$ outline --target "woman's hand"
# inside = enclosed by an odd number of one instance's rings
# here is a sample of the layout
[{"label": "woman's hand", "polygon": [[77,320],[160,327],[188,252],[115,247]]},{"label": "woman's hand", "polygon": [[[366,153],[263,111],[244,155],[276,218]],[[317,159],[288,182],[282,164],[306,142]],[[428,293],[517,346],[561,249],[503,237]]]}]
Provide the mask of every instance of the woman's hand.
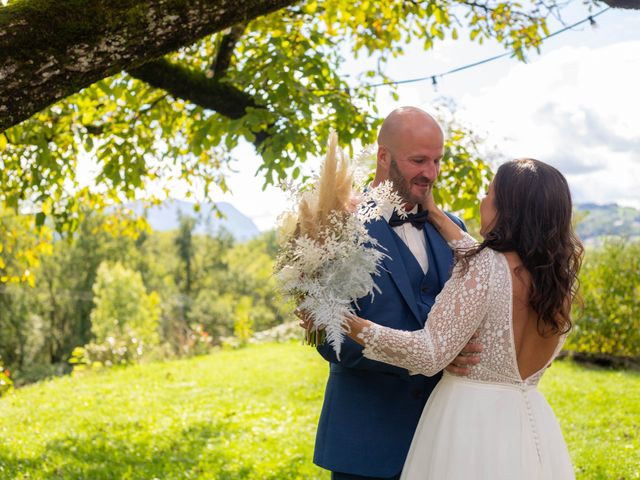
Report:
[{"label": "woman's hand", "polygon": [[429,212],[429,218],[440,211],[440,210],[436,204],[433,197],[433,183],[428,189],[425,194],[425,196],[422,202],[422,206],[423,210]]},{"label": "woman's hand", "polygon": [[462,238],[461,230],[436,204],[433,197],[433,185],[426,191],[426,192],[422,202],[422,208],[428,212],[428,221],[433,225],[434,225],[447,242],[454,240],[458,240]]},{"label": "woman's hand", "polygon": [[313,328],[313,320],[310,314],[305,310],[298,308],[294,309],[294,314],[300,319],[299,326],[307,331],[311,331]]},{"label": "woman's hand", "polygon": [[345,315],[345,321],[343,324],[343,329],[348,336],[359,344],[364,346],[364,341],[357,336],[363,329],[371,324],[371,322],[367,320],[361,318],[354,314]]}]

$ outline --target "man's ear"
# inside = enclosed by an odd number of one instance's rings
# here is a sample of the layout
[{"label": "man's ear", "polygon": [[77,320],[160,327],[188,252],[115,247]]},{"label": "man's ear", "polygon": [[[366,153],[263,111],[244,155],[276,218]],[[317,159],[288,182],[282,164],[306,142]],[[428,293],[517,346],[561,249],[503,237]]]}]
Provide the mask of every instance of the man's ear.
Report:
[{"label": "man's ear", "polygon": [[381,167],[387,172],[390,164],[390,153],[384,145],[379,145],[377,152],[377,164]]}]

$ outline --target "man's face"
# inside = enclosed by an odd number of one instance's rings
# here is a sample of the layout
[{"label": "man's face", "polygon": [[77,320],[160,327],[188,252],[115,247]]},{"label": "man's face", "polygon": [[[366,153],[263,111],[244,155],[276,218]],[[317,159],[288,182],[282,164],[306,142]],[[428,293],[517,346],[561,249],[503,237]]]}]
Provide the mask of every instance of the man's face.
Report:
[{"label": "man's face", "polygon": [[435,141],[430,147],[414,149],[400,149],[399,155],[394,155],[389,151],[390,161],[388,178],[392,181],[397,192],[408,204],[406,208],[411,209],[415,205],[421,203],[430,188],[438,177],[440,169],[440,163],[443,153],[442,143]]}]

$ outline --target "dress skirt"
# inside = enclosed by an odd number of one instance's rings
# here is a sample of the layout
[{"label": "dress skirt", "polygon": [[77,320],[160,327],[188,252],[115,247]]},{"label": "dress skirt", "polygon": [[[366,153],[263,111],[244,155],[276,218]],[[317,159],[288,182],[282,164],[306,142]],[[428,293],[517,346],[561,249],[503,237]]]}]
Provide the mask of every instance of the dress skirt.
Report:
[{"label": "dress skirt", "polygon": [[446,372],[430,396],[417,427],[400,480],[564,480],[575,479],[567,448],[557,421],[547,401],[534,386],[481,382],[451,375]]}]

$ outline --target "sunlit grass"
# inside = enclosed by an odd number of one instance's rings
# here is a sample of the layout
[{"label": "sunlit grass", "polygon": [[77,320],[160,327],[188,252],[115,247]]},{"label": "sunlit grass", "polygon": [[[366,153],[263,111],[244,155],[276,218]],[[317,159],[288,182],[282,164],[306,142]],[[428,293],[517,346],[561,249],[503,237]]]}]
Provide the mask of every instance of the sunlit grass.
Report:
[{"label": "sunlit grass", "polygon": [[[327,373],[327,365],[313,349],[295,344],[273,344],[215,353],[209,356],[167,363],[144,365],[73,378],[67,377],[24,388],[0,399],[0,478],[69,479],[329,479],[328,474],[312,464],[313,441]],[[591,370],[566,362],[556,362],[543,381],[542,388],[560,419],[580,479],[637,479],[640,460],[640,377],[637,373]]]},{"label": "sunlit grass", "polygon": [[541,381],[540,390],[544,393],[559,419],[571,455],[577,479],[623,480],[640,479],[640,372],[618,371],[588,367],[568,361],[556,361]]}]

